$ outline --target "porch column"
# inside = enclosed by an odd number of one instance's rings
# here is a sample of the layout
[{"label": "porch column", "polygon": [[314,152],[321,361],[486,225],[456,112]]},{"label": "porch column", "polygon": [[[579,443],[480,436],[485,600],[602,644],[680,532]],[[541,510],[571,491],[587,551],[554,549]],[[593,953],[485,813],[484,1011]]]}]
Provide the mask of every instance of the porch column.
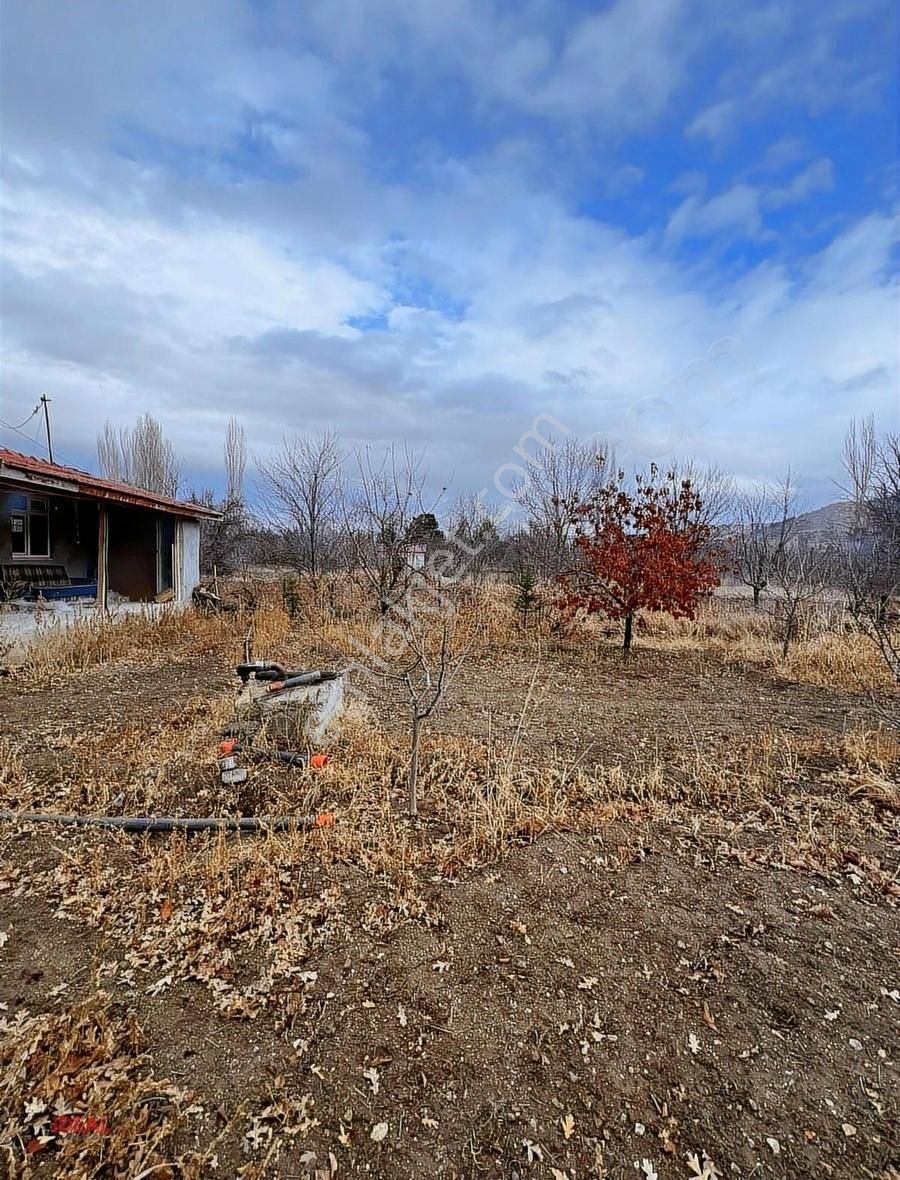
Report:
[{"label": "porch column", "polygon": [[108,517],[105,503],[98,502],[98,543],[97,566],[97,607],[104,615],[108,610]]}]

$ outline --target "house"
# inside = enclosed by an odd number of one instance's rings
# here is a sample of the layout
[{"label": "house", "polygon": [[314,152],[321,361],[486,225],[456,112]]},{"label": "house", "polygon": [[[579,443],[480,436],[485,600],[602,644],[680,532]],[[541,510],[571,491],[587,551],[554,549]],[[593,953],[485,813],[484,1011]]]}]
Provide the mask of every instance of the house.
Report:
[{"label": "house", "polygon": [[0,578],[9,591],[47,598],[91,597],[105,610],[112,595],[135,602],[188,601],[199,579],[200,523],[204,518],[216,519],[221,514],[201,505],[180,501],[119,482],[103,479],[81,470],[0,448]]}]

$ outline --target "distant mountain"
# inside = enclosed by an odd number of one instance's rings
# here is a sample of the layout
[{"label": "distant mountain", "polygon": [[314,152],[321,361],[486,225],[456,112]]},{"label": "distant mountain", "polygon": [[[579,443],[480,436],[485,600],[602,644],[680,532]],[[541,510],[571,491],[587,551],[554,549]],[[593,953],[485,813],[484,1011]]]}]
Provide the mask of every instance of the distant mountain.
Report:
[{"label": "distant mountain", "polygon": [[837,501],[793,518],[791,529],[792,535],[805,544],[816,546],[832,541],[846,539],[854,524],[856,511],[854,505],[845,501]]},{"label": "distant mountain", "polygon": [[[836,501],[818,509],[789,518],[789,536],[791,544],[799,544],[805,547],[818,547],[844,543],[848,540],[856,518],[856,511],[853,505],[844,501]],[[777,521],[761,526],[764,534],[774,542],[780,534],[781,524]],[[724,537],[736,537],[734,526],[725,526]]]}]

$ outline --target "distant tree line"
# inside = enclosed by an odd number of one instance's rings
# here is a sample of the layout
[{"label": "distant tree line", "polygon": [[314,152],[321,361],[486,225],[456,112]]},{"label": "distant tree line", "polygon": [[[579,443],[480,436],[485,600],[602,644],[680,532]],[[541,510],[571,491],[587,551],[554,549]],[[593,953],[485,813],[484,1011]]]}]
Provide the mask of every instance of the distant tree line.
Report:
[{"label": "distant tree line", "polygon": [[555,587],[550,597],[568,610],[598,610],[624,621],[627,645],[636,611],[655,608],[688,613],[720,576],[748,588],[754,607],[777,618],[785,656],[811,606],[827,588],[842,595],[852,622],[872,638],[899,680],[900,663],[894,627],[900,576],[900,435],[877,436],[873,418],[851,422],[843,449],[848,525],[826,536],[807,536],[798,524],[798,484],[790,471],[779,481],[739,487],[720,468],[688,462],[626,478],[609,449],[570,437],[545,439],[530,454],[506,504],[496,505],[465,493],[445,505],[446,489],[429,501],[425,454],[397,444],[344,452],[333,432],[286,436],[278,447],[254,461],[253,496],[247,494],[247,441],[241,424],[229,421],[223,445],[224,491],[186,490],[173,447],[156,420],[146,413],[130,428],[115,430],[108,422],[97,439],[101,474],[167,495],[182,494],[220,510],[221,519],[203,524],[201,568],[225,574],[250,565],[285,567],[313,580],[340,570],[358,582],[381,617],[396,609],[420,565],[432,579],[462,579],[475,585],[498,575],[513,579],[524,619],[540,608],[542,583]]}]

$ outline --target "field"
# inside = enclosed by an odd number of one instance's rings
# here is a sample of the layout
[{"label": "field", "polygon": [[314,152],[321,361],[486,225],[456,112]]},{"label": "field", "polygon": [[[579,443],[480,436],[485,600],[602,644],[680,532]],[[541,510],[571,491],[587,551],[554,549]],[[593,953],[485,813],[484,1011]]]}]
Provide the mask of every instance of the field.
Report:
[{"label": "field", "polygon": [[422,739],[419,818],[404,815],[409,710],[399,680],[351,673],[352,698],[320,772],[258,764],[246,785],[222,788],[215,772],[220,730],[231,719],[243,639],[252,622],[255,654],[305,666],[341,666],[365,643],[391,672],[396,668],[354,595],[304,589],[286,609],[277,583],[235,587],[236,612],[88,623],[42,640],[0,688],[0,808],[78,814],[333,815],[333,824],[281,834],[134,835],[9,820],[0,826],[0,1153],[12,1177],[379,1177],[616,1178],[817,1177],[898,1179],[898,1116],[900,699],[865,637],[811,624],[783,663],[769,620],[738,602],[710,601],[697,621],[645,620],[628,661],[602,626],[561,633],[544,621],[522,630],[504,586],[460,592],[457,629],[468,655]]}]

